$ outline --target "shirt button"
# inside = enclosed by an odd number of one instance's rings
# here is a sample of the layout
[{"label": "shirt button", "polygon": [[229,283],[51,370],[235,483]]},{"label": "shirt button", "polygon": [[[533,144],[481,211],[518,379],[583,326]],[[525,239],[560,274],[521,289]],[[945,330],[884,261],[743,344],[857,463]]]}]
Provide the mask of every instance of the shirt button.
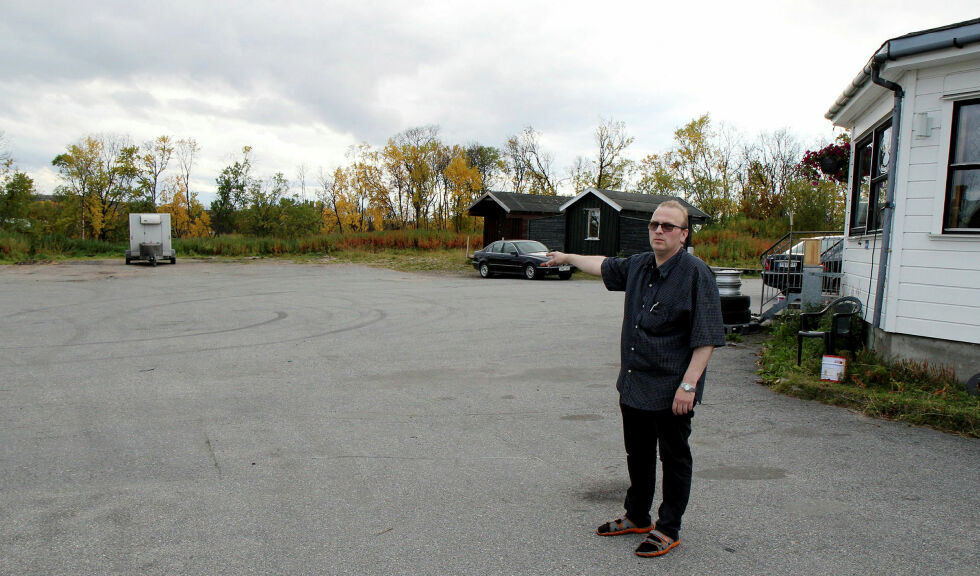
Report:
[{"label": "shirt button", "polygon": [[634,328],[637,329],[638,329],[638,325],[635,325]]},{"label": "shirt button", "polygon": [[635,347],[631,347],[631,351],[635,351]]},{"label": "shirt button", "polygon": [[647,286],[651,288],[652,288],[653,284],[652,283]]},{"label": "shirt button", "polygon": [[632,373],[631,369],[629,369],[628,372],[630,374]]}]

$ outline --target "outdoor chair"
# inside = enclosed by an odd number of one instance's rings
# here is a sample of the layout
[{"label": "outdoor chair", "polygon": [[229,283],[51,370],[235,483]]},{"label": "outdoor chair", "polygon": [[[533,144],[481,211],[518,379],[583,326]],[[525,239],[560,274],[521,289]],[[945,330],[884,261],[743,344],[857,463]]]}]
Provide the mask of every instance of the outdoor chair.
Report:
[{"label": "outdoor chair", "polygon": [[[801,365],[803,338],[823,338],[825,354],[832,354],[836,352],[839,339],[850,337],[851,317],[860,313],[863,305],[860,300],[852,296],[836,298],[820,311],[802,312],[800,329],[798,333],[798,366]],[[829,329],[825,331],[814,330],[820,323],[821,317],[828,312],[832,312],[832,317]]]}]

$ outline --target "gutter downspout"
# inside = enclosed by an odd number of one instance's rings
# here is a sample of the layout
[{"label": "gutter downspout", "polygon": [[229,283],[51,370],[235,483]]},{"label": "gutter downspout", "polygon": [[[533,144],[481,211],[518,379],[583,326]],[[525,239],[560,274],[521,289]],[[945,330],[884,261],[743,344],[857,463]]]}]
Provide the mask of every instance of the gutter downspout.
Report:
[{"label": "gutter downspout", "polygon": [[894,102],[892,118],[891,155],[889,159],[888,170],[889,175],[886,188],[886,199],[883,207],[882,224],[882,243],[878,271],[873,322],[874,328],[880,328],[882,308],[887,268],[889,256],[896,181],[897,160],[899,147],[902,108],[904,96],[904,90],[899,84],[880,78],[880,67],[888,55],[876,54],[871,65],[871,78],[872,82],[894,92]]}]

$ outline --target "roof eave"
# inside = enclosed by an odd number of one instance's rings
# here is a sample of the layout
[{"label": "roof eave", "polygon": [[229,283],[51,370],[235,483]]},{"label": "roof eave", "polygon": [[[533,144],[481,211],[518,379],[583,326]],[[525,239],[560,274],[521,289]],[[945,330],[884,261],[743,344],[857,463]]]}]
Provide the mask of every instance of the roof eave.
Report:
[{"label": "roof eave", "polygon": [[910,34],[886,41],[875,53],[861,71],[837,99],[834,104],[825,114],[825,118],[837,125],[842,111],[851,103],[852,99],[870,83],[872,67],[875,64],[893,69],[897,67],[893,63],[900,59],[932,52],[960,50],[968,45],[980,42],[980,18],[957,24]]},{"label": "roof eave", "polygon": [[578,194],[560,206],[559,210],[563,212],[570,206],[575,203],[588,194],[593,194],[612,207],[618,212],[622,211],[623,207],[605,195],[599,190],[593,187],[589,187]]}]

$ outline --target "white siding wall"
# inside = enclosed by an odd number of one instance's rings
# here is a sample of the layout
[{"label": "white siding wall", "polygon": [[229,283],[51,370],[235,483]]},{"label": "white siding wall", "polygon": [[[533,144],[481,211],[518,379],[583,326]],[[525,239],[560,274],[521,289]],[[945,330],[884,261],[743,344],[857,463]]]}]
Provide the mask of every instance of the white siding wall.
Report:
[{"label": "white siding wall", "polygon": [[[953,106],[954,101],[971,93],[974,98],[980,93],[980,58],[965,66],[924,68],[905,74],[900,81],[906,92],[903,109],[892,245],[882,321],[884,331],[980,344],[980,235],[942,235],[942,225]],[[844,294],[856,295],[868,304],[866,319],[872,320],[879,250],[871,250],[876,245],[880,248],[880,237],[862,236],[845,241]],[[891,110],[892,98],[890,92],[874,104],[854,128],[854,140],[860,139]]]}]

